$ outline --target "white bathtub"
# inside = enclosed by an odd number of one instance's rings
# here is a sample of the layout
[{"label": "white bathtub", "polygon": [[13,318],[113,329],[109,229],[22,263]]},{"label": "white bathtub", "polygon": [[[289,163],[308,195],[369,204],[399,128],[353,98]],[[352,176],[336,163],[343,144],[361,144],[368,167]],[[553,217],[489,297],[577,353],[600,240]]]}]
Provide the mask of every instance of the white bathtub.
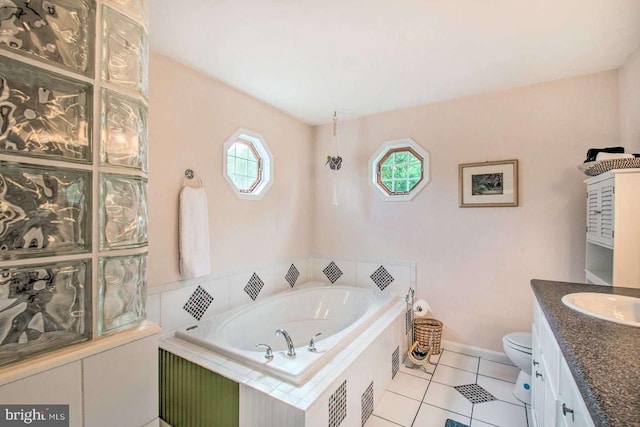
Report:
[{"label": "white bathtub", "polygon": [[[327,361],[343,348],[356,336],[399,299],[395,294],[355,287],[330,285],[320,286],[311,284],[275,295],[262,300],[216,316],[193,327],[184,328],[176,332],[177,337],[221,354],[247,366],[299,386],[321,369]],[[281,328],[288,332],[296,348],[296,358],[286,356],[287,347],[283,336],[275,336],[275,331]],[[265,343],[272,347],[274,355],[272,360],[264,359],[265,351],[254,346],[259,343]],[[320,331],[322,335],[316,339],[317,352],[308,352],[307,346],[311,338]]]}]

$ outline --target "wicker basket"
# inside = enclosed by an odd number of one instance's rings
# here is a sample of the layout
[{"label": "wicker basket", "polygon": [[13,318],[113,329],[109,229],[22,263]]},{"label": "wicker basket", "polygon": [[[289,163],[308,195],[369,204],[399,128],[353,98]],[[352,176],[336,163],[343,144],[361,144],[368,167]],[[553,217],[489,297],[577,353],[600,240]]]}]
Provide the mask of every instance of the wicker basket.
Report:
[{"label": "wicker basket", "polygon": [[430,318],[414,318],[414,340],[418,340],[421,347],[425,348],[432,347],[432,355],[440,354],[441,350],[441,339],[443,326],[443,322]]},{"label": "wicker basket", "polygon": [[640,158],[634,158],[612,159],[602,160],[584,163],[578,166],[579,169],[588,176],[596,176],[610,170],[617,169],[636,168],[640,167]]}]

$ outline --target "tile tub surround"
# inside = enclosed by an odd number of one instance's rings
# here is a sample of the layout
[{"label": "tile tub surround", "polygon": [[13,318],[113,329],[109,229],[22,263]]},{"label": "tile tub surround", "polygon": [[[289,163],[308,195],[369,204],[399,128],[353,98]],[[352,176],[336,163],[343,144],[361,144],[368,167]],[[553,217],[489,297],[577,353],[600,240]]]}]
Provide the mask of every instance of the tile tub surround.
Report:
[{"label": "tile tub surround", "polygon": [[[164,336],[171,335],[176,329],[192,325],[199,320],[206,320],[212,316],[243,305],[257,302],[270,295],[290,289],[310,281],[332,283],[323,271],[333,262],[342,273],[339,277],[331,276],[336,285],[354,285],[379,291],[383,290],[400,294],[404,296],[410,287],[416,290],[416,264],[412,261],[376,259],[360,259],[332,257],[321,255],[311,255],[307,257],[294,258],[258,266],[248,266],[240,270],[217,272],[200,278],[147,287],[147,318],[162,325]],[[193,300],[189,303],[191,297],[198,292],[198,287],[214,298],[211,302]],[[199,319],[184,308],[186,304],[190,307],[197,306]],[[384,275],[385,282],[381,282],[379,276],[373,274],[381,268],[389,275]],[[255,283],[254,274],[261,280],[263,286],[248,286],[250,282]],[[255,300],[247,289],[256,291]]]},{"label": "tile tub surround", "polygon": [[[343,425],[360,425],[360,396],[373,381],[375,404],[379,400],[391,378],[391,356],[395,347],[408,348],[408,337],[404,332],[404,319],[405,301],[398,301],[346,347],[335,355],[333,359],[307,382],[298,387],[239,364],[225,357],[171,336],[163,338],[160,342],[161,348],[233,380],[241,385],[240,400],[269,402],[277,406],[282,413],[301,412],[305,414],[305,427],[326,426],[328,422],[328,403],[330,397],[346,379],[348,397],[346,421]],[[241,413],[241,426],[243,417],[246,425],[251,425],[250,414]],[[358,399],[351,399],[357,393]],[[376,368],[385,365],[384,369]]]},{"label": "tile tub surround", "polygon": [[640,297],[640,289],[623,288],[539,280],[531,280],[531,286],[556,339],[596,426],[623,427],[640,425],[640,369],[638,365],[638,349],[640,349],[640,329],[634,327],[598,319],[579,313],[565,306],[560,300],[564,295],[577,292],[595,292]]}]

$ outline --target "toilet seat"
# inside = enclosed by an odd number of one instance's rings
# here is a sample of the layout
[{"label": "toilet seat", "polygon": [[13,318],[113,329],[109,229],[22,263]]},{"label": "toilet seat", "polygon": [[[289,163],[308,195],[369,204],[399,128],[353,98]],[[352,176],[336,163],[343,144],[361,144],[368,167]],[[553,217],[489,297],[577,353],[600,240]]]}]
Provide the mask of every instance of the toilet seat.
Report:
[{"label": "toilet seat", "polygon": [[523,332],[516,332],[505,335],[503,339],[508,346],[516,350],[526,353],[531,354],[532,352],[532,338],[531,333]]}]

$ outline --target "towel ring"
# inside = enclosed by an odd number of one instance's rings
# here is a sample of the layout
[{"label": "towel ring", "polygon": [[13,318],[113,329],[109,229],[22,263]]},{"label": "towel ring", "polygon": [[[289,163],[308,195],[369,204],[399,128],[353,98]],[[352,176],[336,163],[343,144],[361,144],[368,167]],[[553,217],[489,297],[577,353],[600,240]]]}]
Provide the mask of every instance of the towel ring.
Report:
[{"label": "towel ring", "polygon": [[185,172],[183,180],[183,184],[184,186],[188,186],[188,181],[192,180],[193,178],[197,178],[198,184],[199,182],[199,187],[202,188],[203,186],[203,182],[201,178],[197,175],[195,173],[192,169],[186,169]]}]

